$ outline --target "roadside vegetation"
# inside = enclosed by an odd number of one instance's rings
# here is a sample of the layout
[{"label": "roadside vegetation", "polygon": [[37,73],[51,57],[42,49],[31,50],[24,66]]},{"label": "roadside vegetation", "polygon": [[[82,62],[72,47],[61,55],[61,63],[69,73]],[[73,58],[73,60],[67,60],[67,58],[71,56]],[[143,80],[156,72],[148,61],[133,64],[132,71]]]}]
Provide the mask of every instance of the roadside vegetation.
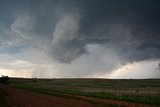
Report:
[{"label": "roadside vegetation", "polygon": [[160,105],[160,80],[158,79],[135,80],[115,80],[95,79],[37,79],[36,77],[36,81],[35,83],[35,79],[21,79],[21,81],[17,79],[12,79],[11,85],[19,88],[24,89],[35,92],[45,94],[62,97],[67,98],[75,98],[73,99],[80,97],[89,97],[107,99],[118,100],[130,102],[147,104],[156,105]]}]

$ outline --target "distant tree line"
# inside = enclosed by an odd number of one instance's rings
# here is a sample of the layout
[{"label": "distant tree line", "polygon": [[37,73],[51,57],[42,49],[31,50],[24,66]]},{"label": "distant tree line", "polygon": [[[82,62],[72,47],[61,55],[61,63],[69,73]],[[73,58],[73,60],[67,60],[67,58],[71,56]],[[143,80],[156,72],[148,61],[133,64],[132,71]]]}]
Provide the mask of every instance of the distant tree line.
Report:
[{"label": "distant tree line", "polygon": [[9,82],[9,77],[7,76],[1,75],[0,79],[0,83],[4,84],[8,84]]}]

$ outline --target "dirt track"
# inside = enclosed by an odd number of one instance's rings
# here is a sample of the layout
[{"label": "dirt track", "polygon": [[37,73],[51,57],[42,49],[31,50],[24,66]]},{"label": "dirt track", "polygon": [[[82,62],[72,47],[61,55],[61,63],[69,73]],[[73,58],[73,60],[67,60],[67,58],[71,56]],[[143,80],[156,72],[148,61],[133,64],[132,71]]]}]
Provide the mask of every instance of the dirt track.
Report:
[{"label": "dirt track", "polygon": [[[8,87],[4,86],[0,86],[0,88],[4,88],[7,91],[8,95],[9,96],[6,96],[7,103],[7,107],[102,107],[112,105],[122,106],[137,107],[154,107],[152,106],[142,104],[130,103],[122,101],[106,100],[102,99],[98,99],[86,97],[79,97],[79,99],[69,99],[58,97],[46,95],[39,94],[24,90],[13,88]],[[97,103],[93,103],[90,101],[93,101]]]}]

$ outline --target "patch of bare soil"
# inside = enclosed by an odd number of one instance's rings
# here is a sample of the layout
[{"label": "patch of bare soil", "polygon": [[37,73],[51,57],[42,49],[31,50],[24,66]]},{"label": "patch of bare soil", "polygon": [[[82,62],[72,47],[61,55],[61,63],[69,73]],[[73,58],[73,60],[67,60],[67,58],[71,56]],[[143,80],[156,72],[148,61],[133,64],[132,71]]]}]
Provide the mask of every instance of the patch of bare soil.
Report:
[{"label": "patch of bare soil", "polygon": [[133,103],[121,101],[117,101],[104,99],[100,99],[88,97],[78,97],[75,99],[68,99],[60,97],[51,96],[47,95],[44,95],[28,91],[20,89],[3,86],[0,86],[0,88],[4,87],[8,94],[8,96],[6,96],[7,103],[7,107],[104,107],[113,106],[134,107],[154,107],[150,105],[149,105]]}]

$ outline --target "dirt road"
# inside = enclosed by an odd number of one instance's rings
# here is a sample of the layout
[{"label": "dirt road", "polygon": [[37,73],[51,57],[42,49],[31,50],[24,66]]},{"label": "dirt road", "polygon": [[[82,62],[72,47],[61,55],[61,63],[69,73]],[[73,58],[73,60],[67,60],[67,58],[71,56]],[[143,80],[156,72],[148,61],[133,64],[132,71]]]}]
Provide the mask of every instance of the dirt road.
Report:
[{"label": "dirt road", "polygon": [[9,107],[99,107],[114,106],[112,105],[127,107],[127,106],[132,107],[153,107],[153,106],[141,104],[131,103],[122,101],[118,101],[110,100],[100,99],[85,97],[79,97],[79,99],[67,99],[65,98],[52,96],[39,94],[38,93],[34,93],[29,91],[19,89],[11,87],[0,85],[0,89],[1,88],[5,89],[8,94],[6,97],[6,106]]}]

